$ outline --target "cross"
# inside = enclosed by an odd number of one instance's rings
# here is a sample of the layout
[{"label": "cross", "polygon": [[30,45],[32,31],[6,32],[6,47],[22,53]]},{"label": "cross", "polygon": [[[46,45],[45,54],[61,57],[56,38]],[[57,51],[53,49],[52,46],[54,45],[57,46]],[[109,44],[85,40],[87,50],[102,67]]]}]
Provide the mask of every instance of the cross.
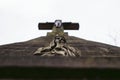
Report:
[{"label": "cross", "polygon": [[52,32],[48,32],[47,35],[48,36],[57,36],[55,35],[61,36],[65,36],[63,35],[68,34],[63,31],[66,30],[79,30],[79,23],[66,22],[62,22],[62,20],[55,20],[55,22],[52,22],[40,23],[38,25],[39,30],[52,30]]}]

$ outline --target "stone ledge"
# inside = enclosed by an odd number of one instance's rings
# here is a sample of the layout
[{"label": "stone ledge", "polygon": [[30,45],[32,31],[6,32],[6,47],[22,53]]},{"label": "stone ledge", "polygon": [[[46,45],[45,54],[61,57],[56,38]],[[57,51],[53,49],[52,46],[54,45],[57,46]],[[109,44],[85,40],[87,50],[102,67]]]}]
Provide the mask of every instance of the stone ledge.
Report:
[{"label": "stone ledge", "polygon": [[0,67],[44,67],[59,68],[109,68],[120,69],[120,57],[48,57],[32,56],[0,56]]}]

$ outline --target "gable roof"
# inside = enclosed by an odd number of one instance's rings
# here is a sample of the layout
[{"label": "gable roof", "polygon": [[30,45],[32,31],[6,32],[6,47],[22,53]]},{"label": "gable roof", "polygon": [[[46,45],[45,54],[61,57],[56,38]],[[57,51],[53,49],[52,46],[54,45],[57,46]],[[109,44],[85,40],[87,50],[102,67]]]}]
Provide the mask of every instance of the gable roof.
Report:
[{"label": "gable roof", "polygon": [[[95,42],[79,38],[73,36],[70,36],[66,37],[66,38],[68,45],[69,45],[79,50],[81,50],[81,56],[84,57],[94,56],[97,57],[106,57],[104,56],[108,57],[110,56],[112,57],[116,57],[120,56],[120,48],[115,46],[113,46],[106,44]],[[0,56],[8,55],[9,56],[24,56],[33,55],[34,52],[40,47],[44,47],[49,45],[49,44],[52,40],[52,38],[50,37],[43,36],[35,39],[34,39],[24,42],[16,43],[5,45],[0,46]]]},{"label": "gable roof", "polygon": [[14,78],[15,79],[23,78],[28,79],[36,79],[34,78],[40,79],[38,78],[46,80],[47,79],[61,79],[65,80],[69,78],[70,79],[88,79],[92,77],[94,79],[102,79],[107,78],[111,79],[111,77],[114,78],[119,78],[120,70],[120,64],[119,60],[120,54],[120,48],[118,47],[113,46],[101,43],[90,41],[71,36],[66,37],[67,41],[67,42],[70,46],[74,47],[79,50],[81,50],[81,56],[79,57],[42,57],[33,55],[33,54],[39,47],[43,47],[49,45],[50,41],[51,43],[52,38],[50,37],[42,36],[44,37],[41,37],[24,42],[17,43],[5,45],[0,46],[0,72],[1,70],[0,76],[1,74],[0,78],[4,79],[5,78],[10,79]]}]

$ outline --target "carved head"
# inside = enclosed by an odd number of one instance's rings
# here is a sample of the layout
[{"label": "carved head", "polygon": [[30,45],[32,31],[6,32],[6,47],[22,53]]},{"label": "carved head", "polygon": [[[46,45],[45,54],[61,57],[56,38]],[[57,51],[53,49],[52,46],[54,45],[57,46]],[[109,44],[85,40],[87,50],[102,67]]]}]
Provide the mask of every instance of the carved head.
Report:
[{"label": "carved head", "polygon": [[59,43],[66,43],[66,41],[64,37],[60,36],[56,36],[54,40],[54,42]]},{"label": "carved head", "polygon": [[55,20],[55,21],[54,25],[58,28],[60,28],[62,25],[62,20]]}]

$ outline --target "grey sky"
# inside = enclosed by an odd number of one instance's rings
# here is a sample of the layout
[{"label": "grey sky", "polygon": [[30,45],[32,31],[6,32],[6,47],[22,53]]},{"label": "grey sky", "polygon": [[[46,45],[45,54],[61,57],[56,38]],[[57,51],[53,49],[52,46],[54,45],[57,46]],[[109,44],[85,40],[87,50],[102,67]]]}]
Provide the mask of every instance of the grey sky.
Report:
[{"label": "grey sky", "polygon": [[[86,39],[109,44],[120,46],[120,42],[118,41],[120,38],[120,0],[0,0],[0,45],[5,44],[17,42],[26,41],[37,37],[46,35],[46,32],[48,31],[39,31],[37,27],[38,23],[41,22],[53,21],[56,19],[62,19],[62,21],[75,22],[79,22],[80,24],[80,30],[78,31],[69,31],[69,34],[75,36]],[[116,38],[116,43],[115,41]]]}]

